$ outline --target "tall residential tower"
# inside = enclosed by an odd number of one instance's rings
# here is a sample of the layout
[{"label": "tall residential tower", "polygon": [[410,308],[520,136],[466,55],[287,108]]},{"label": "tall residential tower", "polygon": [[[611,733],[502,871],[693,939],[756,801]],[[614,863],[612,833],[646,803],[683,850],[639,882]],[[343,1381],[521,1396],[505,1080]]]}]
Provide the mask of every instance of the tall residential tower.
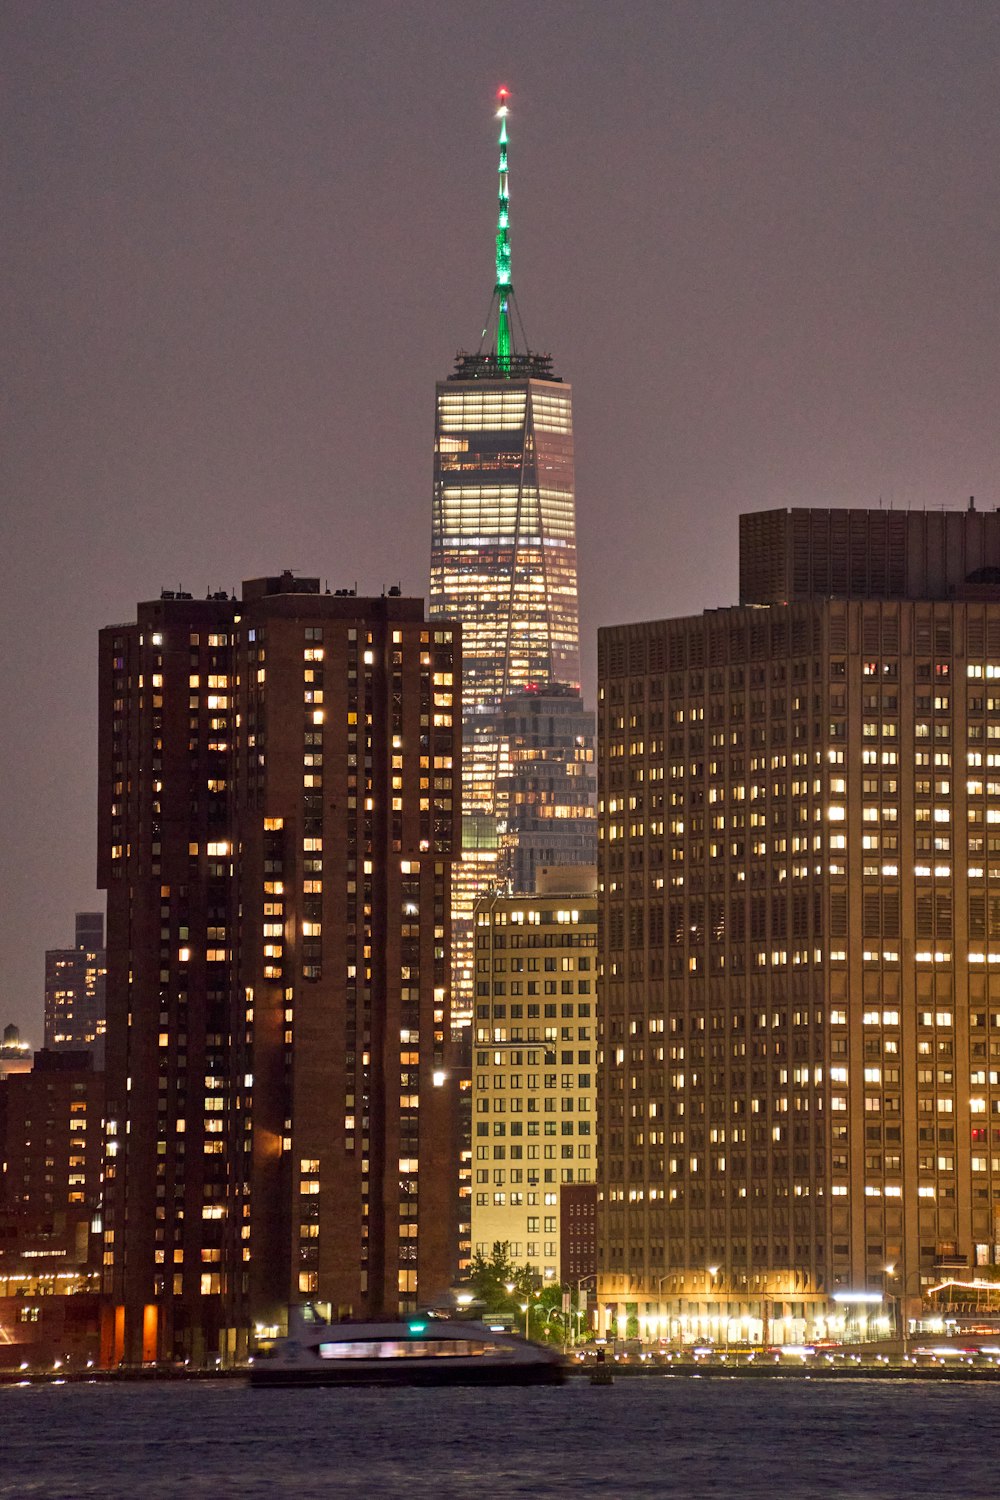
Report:
[{"label": "tall residential tower", "polygon": [[[507,90],[500,90],[499,194],[494,295],[490,317],[476,353],[459,352],[452,376],[437,384],[430,604],[430,615],[460,620],[463,628],[463,864],[456,867],[454,887],[454,997],[456,1022],[469,1021],[472,1001],[472,912],[475,898],[495,884],[498,854],[496,785],[502,759],[502,703],[527,690],[562,685],[579,696],[580,682],[571,390],[552,370],[552,358],[517,345],[509,234],[509,185],[507,161]],[[582,857],[577,848],[567,856],[575,863]]]},{"label": "tall residential tower", "polygon": [[435,1297],[452,1277],[454,1133],[448,973],[451,852],[457,835],[451,768],[460,751],[451,688],[461,669],[458,631],[425,623],[419,599],[321,594],[319,581],[286,574],[246,581],[242,599],[169,594],[139,605],[136,623],[111,626],[101,634],[99,835],[100,883],[108,892],[108,995],[104,1290],[114,1311],[112,1361],[241,1354],[252,1326],[279,1327],[291,1302],[318,1301],[338,1317],[395,1316]]}]

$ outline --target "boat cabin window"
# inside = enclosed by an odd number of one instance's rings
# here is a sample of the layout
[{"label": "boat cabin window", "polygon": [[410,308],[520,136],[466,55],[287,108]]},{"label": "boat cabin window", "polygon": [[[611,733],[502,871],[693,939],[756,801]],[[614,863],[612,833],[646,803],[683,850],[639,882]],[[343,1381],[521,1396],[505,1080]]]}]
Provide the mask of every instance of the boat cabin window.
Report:
[{"label": "boat cabin window", "polygon": [[480,1340],[449,1339],[377,1340],[342,1341],[318,1344],[318,1353],[322,1359],[338,1360],[416,1358],[459,1356],[510,1355],[510,1349]]}]

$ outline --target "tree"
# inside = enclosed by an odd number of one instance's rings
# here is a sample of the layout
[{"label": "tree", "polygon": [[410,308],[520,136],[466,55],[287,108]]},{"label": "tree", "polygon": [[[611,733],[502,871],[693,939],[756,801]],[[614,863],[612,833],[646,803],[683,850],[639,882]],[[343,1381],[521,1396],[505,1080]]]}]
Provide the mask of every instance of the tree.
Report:
[{"label": "tree", "polygon": [[468,1276],[469,1285],[476,1299],[489,1312],[517,1315],[521,1305],[533,1295],[537,1274],[533,1267],[527,1264],[519,1265],[510,1257],[510,1241],[496,1241],[488,1257],[477,1251],[470,1261]]},{"label": "tree", "polygon": [[[567,1344],[575,1340],[578,1326],[577,1314],[580,1304],[580,1290],[565,1283],[549,1283],[538,1293],[531,1307],[531,1324],[535,1337],[548,1341],[557,1341]],[[569,1293],[569,1308],[564,1310],[564,1297]]]},{"label": "tree", "polygon": [[[524,1333],[526,1325],[531,1336],[539,1340],[569,1342],[575,1312],[579,1305],[579,1290],[553,1281],[543,1286],[536,1267],[529,1264],[518,1264],[510,1256],[510,1241],[496,1241],[488,1257],[477,1251],[470,1260],[467,1285],[482,1313],[508,1314],[515,1329]],[[563,1312],[563,1297],[570,1292],[570,1312]]]}]

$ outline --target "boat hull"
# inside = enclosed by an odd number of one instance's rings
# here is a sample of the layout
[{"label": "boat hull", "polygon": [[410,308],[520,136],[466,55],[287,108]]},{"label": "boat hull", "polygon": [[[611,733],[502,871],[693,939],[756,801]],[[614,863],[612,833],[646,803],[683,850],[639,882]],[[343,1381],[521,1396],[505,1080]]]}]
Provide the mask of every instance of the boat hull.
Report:
[{"label": "boat hull", "polygon": [[473,1386],[482,1387],[560,1385],[566,1379],[563,1365],[545,1363],[498,1366],[479,1365],[456,1368],[457,1361],[428,1360],[426,1366],[410,1361],[350,1362],[351,1368],[295,1369],[252,1367],[249,1384],[256,1388],[295,1388],[338,1386]]}]

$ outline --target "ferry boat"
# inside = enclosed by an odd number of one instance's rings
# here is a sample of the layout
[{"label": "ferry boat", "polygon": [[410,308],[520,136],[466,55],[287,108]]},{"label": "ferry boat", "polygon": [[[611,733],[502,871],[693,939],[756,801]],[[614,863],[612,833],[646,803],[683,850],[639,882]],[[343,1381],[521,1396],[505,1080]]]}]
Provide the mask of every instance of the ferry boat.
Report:
[{"label": "ferry boat", "polygon": [[404,1322],[369,1323],[312,1321],[306,1308],[290,1308],[290,1333],[256,1354],[250,1369],[250,1384],[255,1387],[350,1385],[515,1385],[560,1384],[565,1379],[566,1362],[558,1352],[476,1322],[429,1315],[414,1316]]}]

